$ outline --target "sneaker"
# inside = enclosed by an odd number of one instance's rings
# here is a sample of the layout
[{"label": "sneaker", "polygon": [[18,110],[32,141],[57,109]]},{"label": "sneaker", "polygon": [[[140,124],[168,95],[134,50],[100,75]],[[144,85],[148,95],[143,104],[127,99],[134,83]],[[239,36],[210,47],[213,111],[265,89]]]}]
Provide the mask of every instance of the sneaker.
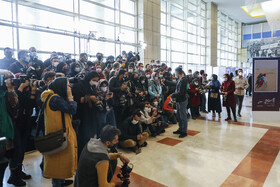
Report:
[{"label": "sneaker", "polygon": [[60,185],[63,187],[64,186],[68,186],[72,184],[73,184],[73,180],[64,180],[64,182]]},{"label": "sneaker", "polygon": [[141,148],[140,148],[137,146],[136,146],[132,149],[134,153],[135,152],[137,154],[141,153]]},{"label": "sneaker", "polygon": [[141,145],[141,147],[145,147],[149,144],[146,142],[145,142]]},{"label": "sneaker", "polygon": [[20,171],[20,177],[24,180],[28,180],[32,178],[32,176],[23,172],[24,171]]},{"label": "sneaker", "polygon": [[176,131],[174,131],[173,134],[180,134],[182,133],[178,130]]},{"label": "sneaker", "polygon": [[181,133],[179,136],[179,138],[182,138],[187,137],[187,133]]}]

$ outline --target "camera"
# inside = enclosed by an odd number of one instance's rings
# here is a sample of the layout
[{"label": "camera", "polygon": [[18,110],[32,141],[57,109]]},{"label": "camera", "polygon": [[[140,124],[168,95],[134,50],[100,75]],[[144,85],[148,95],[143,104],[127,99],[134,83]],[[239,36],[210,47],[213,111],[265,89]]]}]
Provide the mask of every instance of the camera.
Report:
[{"label": "camera", "polygon": [[132,167],[129,167],[127,163],[125,163],[121,168],[121,173],[116,176],[119,178],[122,182],[123,180],[122,187],[128,187],[129,183],[130,185],[130,179],[129,181],[130,176],[130,172],[131,173],[133,169],[133,165],[131,163]]},{"label": "camera", "polygon": [[102,101],[100,97],[97,98],[100,99],[96,102],[95,103],[95,107],[96,107],[98,111],[103,111],[104,110],[104,106]]}]

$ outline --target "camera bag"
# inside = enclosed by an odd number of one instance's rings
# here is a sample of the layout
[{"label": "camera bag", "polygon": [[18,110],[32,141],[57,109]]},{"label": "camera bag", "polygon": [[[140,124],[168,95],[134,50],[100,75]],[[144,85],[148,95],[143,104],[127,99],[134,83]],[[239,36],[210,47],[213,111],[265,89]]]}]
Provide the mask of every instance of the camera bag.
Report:
[{"label": "camera bag", "polygon": [[[37,136],[40,134],[37,132],[36,135],[35,139],[34,137],[34,142],[36,149],[44,155],[49,155],[57,153],[63,150],[67,147],[67,138],[66,134],[65,117],[63,112],[61,112],[62,121],[63,125],[63,129],[49,134],[44,136]],[[44,111],[47,103],[52,94],[49,94],[47,98],[42,107],[41,111],[41,115],[44,115]],[[38,128],[37,128],[37,131],[40,129]]]}]

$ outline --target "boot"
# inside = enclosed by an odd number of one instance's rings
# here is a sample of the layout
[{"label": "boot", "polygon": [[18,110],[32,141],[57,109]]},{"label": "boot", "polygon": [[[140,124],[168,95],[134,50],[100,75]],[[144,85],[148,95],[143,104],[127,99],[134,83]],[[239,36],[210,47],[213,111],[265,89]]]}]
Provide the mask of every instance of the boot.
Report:
[{"label": "boot", "polygon": [[231,120],[230,108],[228,107],[227,107],[226,106],[227,112],[228,117],[224,120],[227,121]]},{"label": "boot", "polygon": [[9,184],[11,184],[15,186],[26,186],[26,184],[22,179],[20,175],[21,169],[22,168],[18,166],[17,168],[9,169],[11,170],[11,174],[7,182]]},{"label": "boot", "polygon": [[236,112],[236,108],[231,108],[232,110],[233,115],[234,119],[234,122],[237,122]]}]

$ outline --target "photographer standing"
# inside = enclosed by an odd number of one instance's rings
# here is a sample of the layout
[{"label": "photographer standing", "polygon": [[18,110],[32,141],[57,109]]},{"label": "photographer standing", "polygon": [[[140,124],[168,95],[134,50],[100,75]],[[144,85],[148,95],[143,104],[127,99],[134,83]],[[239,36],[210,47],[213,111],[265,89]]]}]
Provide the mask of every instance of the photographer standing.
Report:
[{"label": "photographer standing", "polygon": [[78,145],[78,156],[80,155],[84,147],[89,140],[94,137],[95,134],[97,134],[97,131],[100,124],[98,116],[98,106],[100,106],[96,104],[100,103],[100,102],[97,96],[97,89],[98,85],[99,77],[98,73],[95,71],[91,71],[86,75],[85,79],[81,80],[73,86],[72,90],[74,98],[78,105],[77,109],[77,113],[75,117],[80,120],[80,124],[78,127],[77,133]]},{"label": "photographer standing", "polygon": [[[13,153],[14,149],[12,149],[13,147],[14,131],[14,125],[15,121],[14,120],[18,113],[18,97],[12,84],[11,79],[13,77],[12,73],[8,71],[4,71],[0,70],[0,76],[4,77],[5,78],[1,80],[0,87],[0,119],[1,123],[0,128],[0,137],[6,137],[7,141],[3,144],[0,144],[0,149],[7,152],[4,152],[4,156],[9,159],[10,163],[13,159]],[[15,169],[10,166],[11,172],[11,177],[13,177],[13,184],[17,186],[27,185],[26,184],[22,179],[21,179],[19,170]],[[5,162],[0,164],[0,185],[2,186],[5,171],[8,164],[9,163]],[[6,80],[4,83],[4,79]]]},{"label": "photographer standing", "polygon": [[187,90],[187,81],[183,71],[182,68],[178,67],[175,70],[176,76],[178,79],[175,92],[170,97],[176,101],[177,108],[177,112],[179,124],[179,128],[178,130],[173,133],[175,134],[180,134],[179,138],[183,138],[187,136],[187,132],[188,124],[186,111],[188,103]]},{"label": "photographer standing", "polygon": [[120,134],[120,130],[113,126],[108,125],[103,128],[101,132],[100,139],[91,139],[84,148],[80,157],[79,163],[78,164],[78,168],[76,173],[74,187],[113,187],[116,185],[110,182],[114,174],[117,164],[112,164],[111,160],[116,160],[118,157],[125,165],[131,161],[121,153],[109,153],[110,149],[115,147],[118,142],[118,137]]},{"label": "photographer standing", "polygon": [[30,56],[28,55],[28,51],[24,50],[22,50],[18,52],[18,61],[15,62],[11,64],[9,69],[12,73],[16,74],[17,73],[26,73],[26,69],[27,70],[29,66]]}]

